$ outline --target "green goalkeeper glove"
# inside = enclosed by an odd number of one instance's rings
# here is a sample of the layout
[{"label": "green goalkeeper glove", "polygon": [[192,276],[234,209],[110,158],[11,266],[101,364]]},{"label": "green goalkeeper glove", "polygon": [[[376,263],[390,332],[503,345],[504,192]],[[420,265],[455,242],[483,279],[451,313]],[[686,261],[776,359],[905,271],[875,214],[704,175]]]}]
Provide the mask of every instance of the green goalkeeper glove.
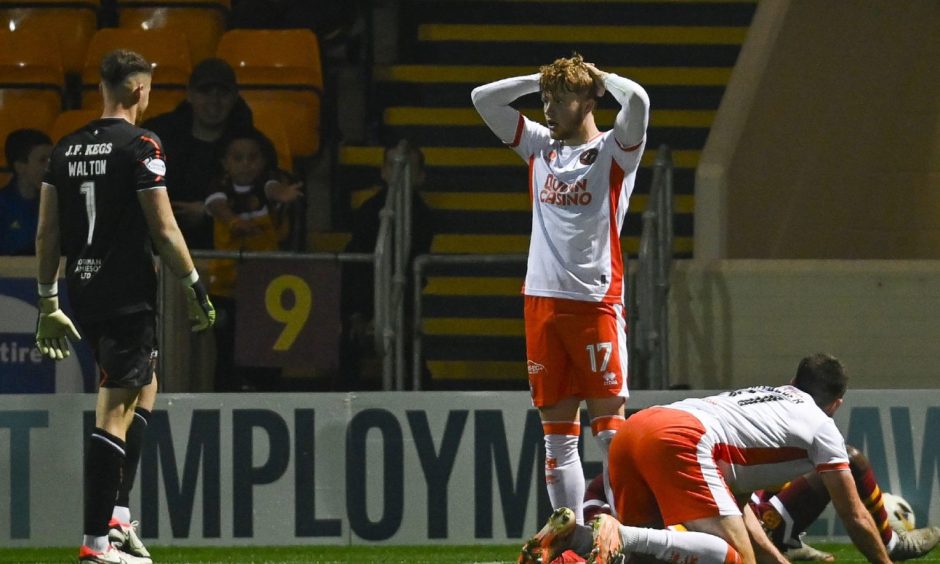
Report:
[{"label": "green goalkeeper glove", "polygon": [[36,334],[36,344],[43,355],[58,361],[68,357],[70,353],[67,337],[77,342],[81,337],[70,319],[59,307],[58,299],[55,295],[48,297],[39,297],[39,315]]},{"label": "green goalkeeper glove", "polygon": [[192,332],[199,332],[207,329],[214,325],[216,317],[215,309],[210,300],[204,286],[200,280],[197,272],[194,269],[190,274],[181,280],[187,298],[189,319],[191,323]]}]

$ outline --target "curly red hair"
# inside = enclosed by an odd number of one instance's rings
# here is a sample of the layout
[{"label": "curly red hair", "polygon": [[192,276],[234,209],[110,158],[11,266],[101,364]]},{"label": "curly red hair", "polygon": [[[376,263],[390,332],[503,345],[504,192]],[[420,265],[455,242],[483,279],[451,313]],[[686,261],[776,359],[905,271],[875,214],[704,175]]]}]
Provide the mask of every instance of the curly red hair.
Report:
[{"label": "curly red hair", "polygon": [[574,92],[589,97],[593,95],[594,81],[584,64],[583,56],[575,52],[570,58],[560,58],[548,65],[541,66],[539,70],[540,74],[539,84],[542,92],[547,92],[556,97],[566,92]]}]

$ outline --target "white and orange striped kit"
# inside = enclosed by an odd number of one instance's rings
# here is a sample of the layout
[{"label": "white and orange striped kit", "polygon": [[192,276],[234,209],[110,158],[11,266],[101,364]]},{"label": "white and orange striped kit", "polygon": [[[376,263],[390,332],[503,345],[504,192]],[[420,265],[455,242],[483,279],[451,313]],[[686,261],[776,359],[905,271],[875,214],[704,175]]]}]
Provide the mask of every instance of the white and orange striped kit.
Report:
[{"label": "white and orange striped kit", "polygon": [[[527,353],[533,402],[537,406],[551,405],[564,397],[596,398],[611,395],[628,396],[626,381],[627,370],[626,327],[623,309],[624,293],[622,252],[619,238],[642,153],[643,142],[631,147],[621,147],[611,131],[600,133],[582,145],[570,146],[552,138],[547,127],[530,120],[520,113],[514,138],[509,146],[529,164],[528,188],[532,203],[532,227],[525,284]],[[542,368],[534,374],[531,366]]]},{"label": "white and orange striped kit", "polygon": [[520,114],[515,137],[509,146],[529,164],[529,191],[532,202],[532,231],[524,291],[526,295],[618,304],[623,303],[623,262],[619,237],[643,151],[643,142],[631,147],[621,147],[611,131],[600,133],[583,145],[571,146],[551,138],[548,128]]},{"label": "white and orange striped kit", "polygon": [[705,398],[688,399],[665,406],[643,410],[633,415],[614,437],[610,449],[610,482],[616,510],[624,524],[651,526],[673,525],[697,519],[722,515],[741,515],[734,495],[781,485],[807,472],[848,471],[849,463],[843,437],[832,419],[815,404],[812,397],[792,386],[772,387],[761,386],[743,389]]}]

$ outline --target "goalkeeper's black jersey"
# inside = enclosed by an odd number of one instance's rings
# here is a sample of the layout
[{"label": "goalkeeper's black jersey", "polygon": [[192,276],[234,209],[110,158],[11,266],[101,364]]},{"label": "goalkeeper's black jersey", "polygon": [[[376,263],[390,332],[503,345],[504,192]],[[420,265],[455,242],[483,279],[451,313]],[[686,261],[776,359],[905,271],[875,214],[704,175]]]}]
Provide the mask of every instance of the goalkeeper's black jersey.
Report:
[{"label": "goalkeeper's black jersey", "polygon": [[55,187],[58,198],[61,249],[66,258],[66,278],[70,300],[80,321],[95,321],[155,308],[157,283],[151,242],[143,211],[138,201],[137,191],[163,188],[166,165],[161,144],[156,135],[119,118],[98,119],[63,138],[54,149],[44,181]]}]

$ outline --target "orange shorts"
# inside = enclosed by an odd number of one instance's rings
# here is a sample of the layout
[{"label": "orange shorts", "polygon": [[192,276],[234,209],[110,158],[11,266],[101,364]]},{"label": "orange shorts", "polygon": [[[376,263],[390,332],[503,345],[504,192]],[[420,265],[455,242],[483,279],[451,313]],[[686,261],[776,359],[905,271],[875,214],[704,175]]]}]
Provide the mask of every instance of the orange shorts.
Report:
[{"label": "orange shorts", "polygon": [[525,297],[525,323],[528,376],[533,404],[537,407],[550,406],[565,398],[573,396],[588,399],[616,396],[628,397],[627,378],[627,351],[626,328],[623,305],[531,296]]},{"label": "orange shorts", "polygon": [[611,442],[609,453],[609,478],[615,507],[619,519],[625,525],[660,528],[683,523],[697,519],[722,515],[740,515],[737,504],[718,469],[712,454],[714,443],[711,436],[697,418],[685,411],[660,407],[652,407],[633,414],[619,430]]}]

